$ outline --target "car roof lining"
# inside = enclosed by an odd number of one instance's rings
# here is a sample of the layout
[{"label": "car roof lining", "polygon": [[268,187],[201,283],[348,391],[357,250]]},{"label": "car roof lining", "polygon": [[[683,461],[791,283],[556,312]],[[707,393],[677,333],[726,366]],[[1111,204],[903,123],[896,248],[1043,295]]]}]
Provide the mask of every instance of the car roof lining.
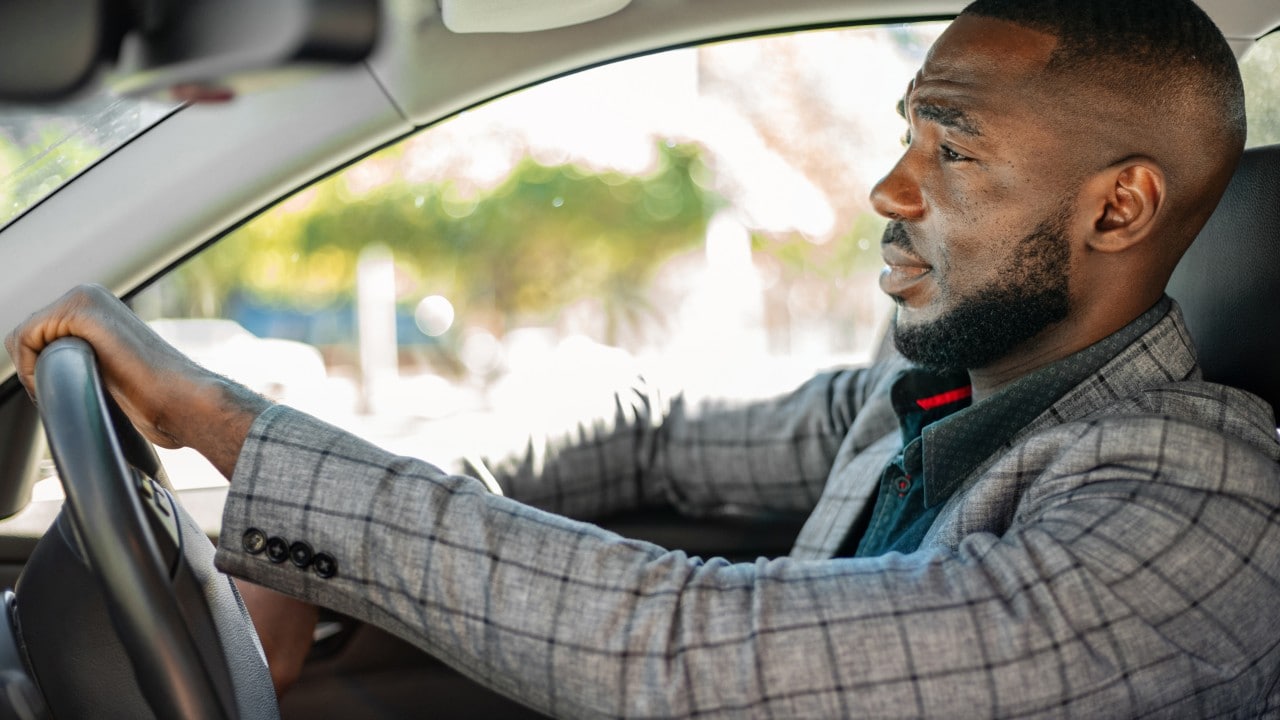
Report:
[{"label": "car roof lining", "polygon": [[[372,72],[413,124],[422,128],[469,107],[546,79],[627,57],[714,40],[798,28],[902,21],[906,19],[953,17],[968,4],[967,0],[768,0],[632,0],[618,11],[587,23],[521,34],[517,43],[506,33],[457,33],[450,30],[436,0],[386,0],[390,17],[387,39],[369,62]],[[1280,4],[1241,0],[1217,0],[1208,9],[1241,58],[1258,39],[1280,25]]]}]

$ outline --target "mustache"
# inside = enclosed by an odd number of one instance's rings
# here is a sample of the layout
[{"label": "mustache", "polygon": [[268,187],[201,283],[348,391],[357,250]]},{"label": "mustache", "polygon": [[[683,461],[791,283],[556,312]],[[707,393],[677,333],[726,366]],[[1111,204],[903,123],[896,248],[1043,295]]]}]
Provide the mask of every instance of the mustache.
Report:
[{"label": "mustache", "polygon": [[894,221],[887,224],[883,233],[881,241],[881,245],[893,245],[910,252],[915,253],[914,243],[908,232],[906,225],[900,221]]}]

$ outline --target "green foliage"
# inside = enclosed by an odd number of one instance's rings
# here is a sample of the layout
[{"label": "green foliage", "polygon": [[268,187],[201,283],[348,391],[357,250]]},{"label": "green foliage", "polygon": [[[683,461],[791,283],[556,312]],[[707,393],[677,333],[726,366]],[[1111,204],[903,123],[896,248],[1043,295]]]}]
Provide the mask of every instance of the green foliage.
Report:
[{"label": "green foliage", "polygon": [[356,263],[362,248],[375,243],[391,248],[398,267],[397,295],[407,303],[432,293],[447,296],[462,317],[498,332],[522,321],[545,322],[565,307],[585,298],[600,301],[610,319],[625,323],[655,270],[671,255],[701,244],[708,218],[720,201],[695,181],[704,173],[697,146],[659,144],[655,169],[642,177],[589,170],[573,165],[545,166],[525,157],[501,184],[488,189],[466,189],[451,181],[420,183],[393,180],[365,189],[356,173],[394,175],[403,147],[392,147],[284,202],[256,218],[177,271],[171,280],[190,306],[219,307],[232,293],[245,293],[257,301],[295,308],[314,307],[348,299],[354,293]]},{"label": "green foliage", "polygon": [[753,250],[775,259],[781,267],[784,279],[804,277],[811,280],[828,281],[838,280],[855,271],[875,270],[881,266],[880,241],[887,221],[873,213],[867,212],[858,216],[843,235],[827,243],[816,245],[803,235],[753,236]]},{"label": "green foliage", "polygon": [[0,225],[4,224],[55,190],[100,157],[104,152],[87,137],[69,130],[65,123],[51,123],[25,127],[11,123],[0,123]]},{"label": "green foliage", "polygon": [[23,158],[20,148],[4,134],[0,134],[0,225],[12,218],[20,208],[16,195],[9,179],[21,164]]}]

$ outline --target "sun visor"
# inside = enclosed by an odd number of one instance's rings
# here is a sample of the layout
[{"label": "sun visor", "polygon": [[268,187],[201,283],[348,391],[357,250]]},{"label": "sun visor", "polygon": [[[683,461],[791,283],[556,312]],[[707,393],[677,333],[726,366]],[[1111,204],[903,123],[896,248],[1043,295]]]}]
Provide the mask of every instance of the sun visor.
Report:
[{"label": "sun visor", "polygon": [[593,21],[616,13],[629,4],[630,0],[557,0],[553,2],[541,2],[534,0],[440,0],[443,24],[454,33],[529,32],[551,29]]}]

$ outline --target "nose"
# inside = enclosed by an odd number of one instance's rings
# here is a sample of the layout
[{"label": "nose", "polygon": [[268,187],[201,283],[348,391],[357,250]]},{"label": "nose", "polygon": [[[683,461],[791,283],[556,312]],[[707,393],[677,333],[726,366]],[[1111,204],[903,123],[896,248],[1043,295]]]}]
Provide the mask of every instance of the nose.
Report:
[{"label": "nose", "polygon": [[875,184],[870,193],[870,200],[877,213],[892,220],[917,220],[924,214],[924,204],[919,185],[912,176],[908,164],[911,153],[907,152],[888,173]]}]

